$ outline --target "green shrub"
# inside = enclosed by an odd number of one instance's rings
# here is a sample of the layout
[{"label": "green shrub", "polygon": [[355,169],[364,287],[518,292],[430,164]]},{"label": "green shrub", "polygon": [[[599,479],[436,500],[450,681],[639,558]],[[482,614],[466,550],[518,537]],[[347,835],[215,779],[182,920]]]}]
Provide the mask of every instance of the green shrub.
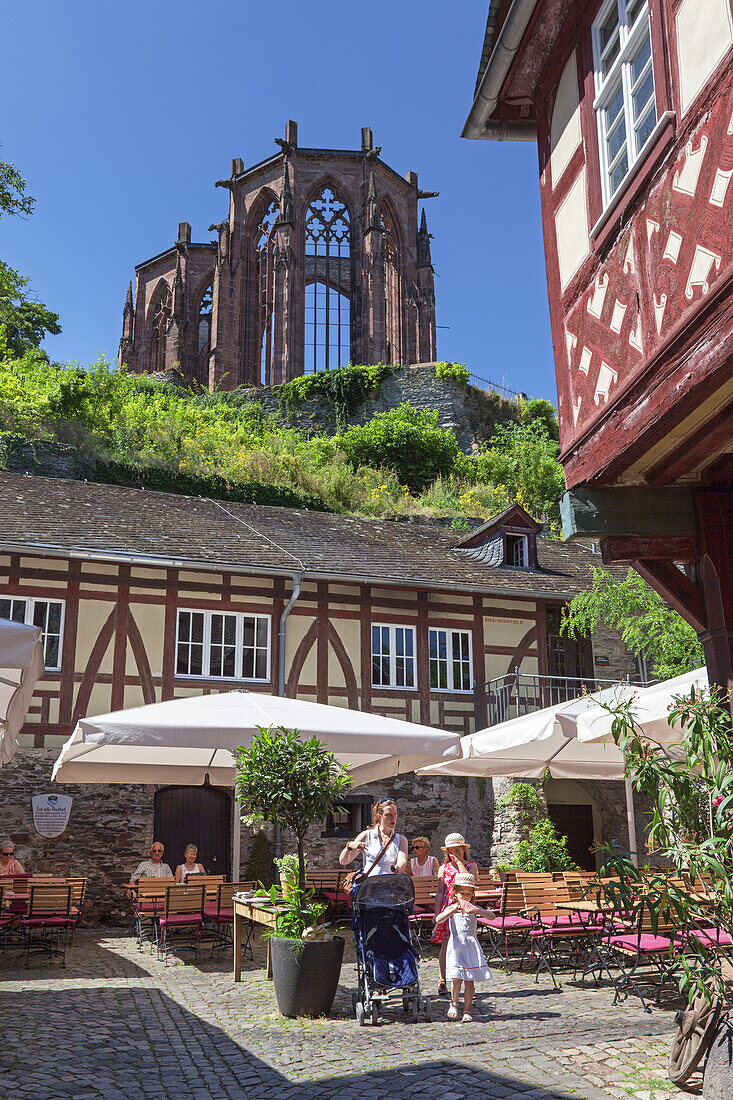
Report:
[{"label": "green shrub", "polygon": [[571,858],[567,848],[567,837],[560,837],[551,821],[546,818],[537,823],[529,832],[527,838],[519,843],[514,860],[514,866],[529,872],[550,872],[566,870],[580,870]]},{"label": "green shrub", "polygon": [[467,386],[469,378],[469,372],[465,365],[456,363],[442,362],[437,362],[435,368],[436,377],[441,380],[451,380],[461,385]]},{"label": "green shrub", "polygon": [[368,422],[362,425],[353,425],[336,437],[339,445],[351,461],[355,469],[361,465],[384,466],[395,471],[399,479],[413,492],[423,489],[438,477],[449,474],[456,460],[459,450],[454,433],[438,426],[438,411],[421,411],[404,402],[398,408],[377,414]]},{"label": "green shrub", "polygon": [[350,365],[345,367],[303,375],[281,385],[278,389],[278,401],[280,409],[287,415],[294,412],[310,399],[319,396],[332,403],[338,426],[344,424],[370,393],[378,389],[384,378],[396,371],[398,367],[384,364],[370,365]]},{"label": "green shrub", "polygon": [[271,887],[275,881],[275,869],[270,844],[265,832],[261,830],[254,835],[245,873],[245,881],[261,882],[264,886]]},{"label": "green shrub", "polygon": [[522,829],[526,829],[533,825],[540,819],[546,817],[546,811],[535,787],[528,783],[515,782],[497,801],[496,805],[503,808],[510,807],[514,812],[517,826]]}]

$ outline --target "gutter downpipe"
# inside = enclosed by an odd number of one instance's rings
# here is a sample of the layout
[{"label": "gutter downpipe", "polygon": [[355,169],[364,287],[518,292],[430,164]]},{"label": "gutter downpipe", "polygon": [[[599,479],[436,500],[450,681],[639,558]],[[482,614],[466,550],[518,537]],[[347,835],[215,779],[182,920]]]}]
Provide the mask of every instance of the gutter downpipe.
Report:
[{"label": "gutter downpipe", "polygon": [[537,4],[537,0],[514,0],[495,43],[478,90],[462,132],[461,137],[474,139],[531,141],[536,139],[536,127],[533,123],[509,122],[485,123],[497,106],[502,86],[521,44],[522,39]]},{"label": "gutter downpipe", "polygon": [[[278,637],[278,661],[277,694],[281,697],[285,697],[285,653],[287,621],[293,607],[300,595],[303,576],[301,571],[292,573],[293,589],[291,596],[282,613],[280,619]],[[276,825],[274,832],[274,857],[280,857],[282,853],[282,841],[280,825]]]}]

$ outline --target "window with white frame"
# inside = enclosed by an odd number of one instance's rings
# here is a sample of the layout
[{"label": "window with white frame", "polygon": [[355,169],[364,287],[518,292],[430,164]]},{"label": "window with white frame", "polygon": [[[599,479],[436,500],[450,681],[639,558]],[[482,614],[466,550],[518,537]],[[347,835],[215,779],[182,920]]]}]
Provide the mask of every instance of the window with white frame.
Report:
[{"label": "window with white frame", "polygon": [[652,57],[648,0],[605,0],[592,27],[596,98],[594,104],[598,124],[604,206],[608,204],[642,152],[656,125],[657,118]]},{"label": "window with white frame", "polygon": [[463,691],[472,691],[471,640],[469,631],[443,629],[429,629],[429,651],[430,685],[432,690]]},{"label": "window with white frame", "polygon": [[176,675],[182,677],[194,677],[265,681],[269,680],[270,628],[270,617],[228,612],[182,610],[178,612],[176,655]]},{"label": "window with white frame", "polygon": [[44,651],[44,662],[46,671],[60,671],[61,664],[63,625],[65,602],[58,600],[46,600],[34,598],[4,597],[0,596],[0,617],[40,627]]},{"label": "window with white frame", "polygon": [[529,568],[529,537],[526,535],[507,533],[505,537],[506,541],[506,545],[505,564],[517,568]]},{"label": "window with white frame", "polygon": [[415,688],[416,684],[415,661],[416,646],[415,641],[415,631],[413,627],[382,624],[372,624],[372,687]]}]

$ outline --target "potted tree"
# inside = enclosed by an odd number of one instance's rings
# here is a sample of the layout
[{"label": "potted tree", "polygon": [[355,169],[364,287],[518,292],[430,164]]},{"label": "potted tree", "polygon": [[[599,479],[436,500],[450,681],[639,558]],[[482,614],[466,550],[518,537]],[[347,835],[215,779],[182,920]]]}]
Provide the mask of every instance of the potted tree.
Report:
[{"label": "potted tree", "polygon": [[315,736],[302,741],[299,731],[282,727],[261,728],[248,748],[241,747],[235,751],[235,782],[239,799],[250,823],[267,821],[293,832],[297,846],[297,864],[284,869],[285,885],[276,927],[271,936],[272,967],[278,1008],[284,1016],[318,1016],[330,1013],[338,985],[344,946],[343,938],[330,935],[321,923],[326,907],[316,901],[306,886],[304,846],[308,828],[324,820],[338,797],[350,784],[350,778],[323,742]]}]

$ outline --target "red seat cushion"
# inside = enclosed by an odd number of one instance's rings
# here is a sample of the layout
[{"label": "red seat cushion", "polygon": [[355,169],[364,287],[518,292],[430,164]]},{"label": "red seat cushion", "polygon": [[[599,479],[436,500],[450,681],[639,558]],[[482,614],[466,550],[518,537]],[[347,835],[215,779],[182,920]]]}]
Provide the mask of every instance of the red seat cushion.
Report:
[{"label": "red seat cushion", "polygon": [[58,916],[48,915],[46,916],[39,916],[27,918],[23,918],[19,923],[19,927],[60,927],[69,926],[74,923],[72,919],[68,917],[59,915]]},{"label": "red seat cushion", "polygon": [[208,920],[217,921],[224,923],[233,923],[234,917],[234,912],[233,908],[229,909],[225,908],[218,910],[217,903],[211,902],[204,905],[204,914]]},{"label": "red seat cushion", "polygon": [[553,915],[540,916],[540,922],[543,926],[550,927],[563,927],[571,925],[575,926],[579,926],[580,922],[571,914],[551,914]]},{"label": "red seat cushion", "polygon": [[624,935],[610,938],[610,945],[622,948],[631,951],[638,951],[642,954],[667,953],[673,945],[671,940],[666,937],[643,933],[640,937],[636,935]]},{"label": "red seat cushion", "polygon": [[688,932],[688,936],[697,940],[705,944],[709,944],[721,947],[728,947],[733,946],[733,937],[727,932],[722,929],[718,929],[713,927],[702,929],[692,929]]},{"label": "red seat cushion", "polygon": [[171,914],[167,916],[162,916],[159,922],[161,926],[173,926],[198,925],[202,923],[203,918],[200,913],[188,914]]},{"label": "red seat cushion", "polygon": [[138,902],[135,907],[137,911],[145,913],[154,912],[163,908],[165,903],[163,899],[160,901],[152,901]]},{"label": "red seat cushion", "polygon": [[499,917],[488,920],[481,918],[481,921],[487,926],[499,931],[525,930],[533,927],[532,922],[528,919],[517,915],[515,916],[508,915],[504,917]]}]

